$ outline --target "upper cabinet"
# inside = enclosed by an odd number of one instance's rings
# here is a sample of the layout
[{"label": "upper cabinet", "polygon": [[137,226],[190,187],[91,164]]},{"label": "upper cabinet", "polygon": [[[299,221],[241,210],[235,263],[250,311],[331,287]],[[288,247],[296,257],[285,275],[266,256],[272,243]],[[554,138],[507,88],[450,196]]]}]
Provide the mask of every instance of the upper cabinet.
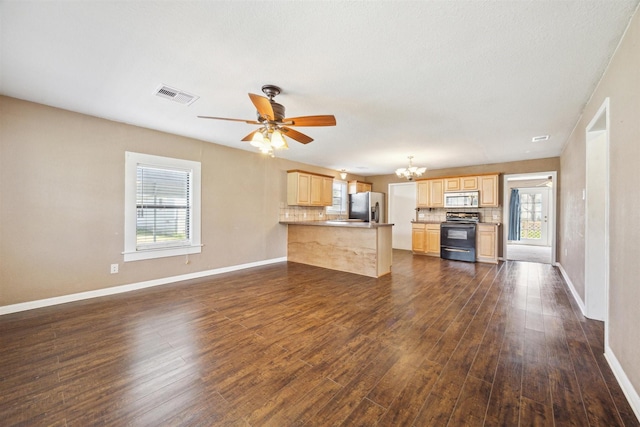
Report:
[{"label": "upper cabinet", "polygon": [[492,174],[490,175],[486,175],[478,176],[478,187],[480,194],[479,207],[499,207],[499,197],[498,182],[499,184],[498,174]]},{"label": "upper cabinet", "polygon": [[361,192],[367,192],[372,191],[372,183],[354,180],[348,182],[348,194],[353,194]]},{"label": "upper cabinet", "polygon": [[445,181],[442,179],[431,179],[427,180],[423,180],[417,181],[417,207],[444,207],[444,195]]},{"label": "upper cabinet", "polygon": [[499,207],[498,183],[499,183],[498,174],[491,174],[487,175],[454,177],[432,179],[417,180],[417,207],[422,208],[444,208],[444,192],[451,192],[479,191],[479,207]]},{"label": "upper cabinet", "polygon": [[466,176],[464,177],[460,177],[444,178],[444,192],[468,191],[478,190],[478,176]]},{"label": "upper cabinet", "polygon": [[308,206],[332,206],[332,195],[333,177],[329,176],[295,170],[293,171],[288,171],[287,182],[287,205]]}]

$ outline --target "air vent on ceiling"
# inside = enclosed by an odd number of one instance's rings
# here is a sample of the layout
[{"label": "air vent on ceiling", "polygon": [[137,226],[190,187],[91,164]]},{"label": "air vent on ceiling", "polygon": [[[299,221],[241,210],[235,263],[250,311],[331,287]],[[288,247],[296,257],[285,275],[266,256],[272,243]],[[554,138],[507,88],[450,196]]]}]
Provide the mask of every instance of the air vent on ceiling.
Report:
[{"label": "air vent on ceiling", "polygon": [[542,135],[544,136],[540,136],[534,137],[532,138],[532,142],[540,142],[548,140],[550,136],[548,135]]},{"label": "air vent on ceiling", "polygon": [[160,85],[157,89],[155,93],[157,96],[175,101],[176,102],[186,105],[190,105],[198,99],[199,97],[171,87],[164,85]]}]

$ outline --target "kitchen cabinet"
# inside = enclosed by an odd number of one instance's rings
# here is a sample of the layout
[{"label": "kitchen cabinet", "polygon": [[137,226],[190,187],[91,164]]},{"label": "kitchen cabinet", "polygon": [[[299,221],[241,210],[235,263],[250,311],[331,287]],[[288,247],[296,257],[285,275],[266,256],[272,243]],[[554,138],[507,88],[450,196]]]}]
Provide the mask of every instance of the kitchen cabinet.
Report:
[{"label": "kitchen cabinet", "polygon": [[476,176],[469,176],[467,177],[461,177],[460,180],[460,186],[462,191],[471,191],[478,190],[478,177]]},{"label": "kitchen cabinet", "polygon": [[417,207],[427,207],[431,208],[444,207],[444,179],[430,179],[428,180],[423,180],[417,181]]},{"label": "kitchen cabinet", "polygon": [[492,174],[490,175],[484,175],[478,176],[478,186],[480,194],[479,207],[499,207],[499,192],[498,188],[499,180],[499,174]]},{"label": "kitchen cabinet", "polygon": [[413,223],[412,226],[412,251],[415,253],[421,253],[421,254],[425,252],[425,224],[421,223]]},{"label": "kitchen cabinet", "polygon": [[322,193],[321,206],[333,206],[333,184],[334,178],[330,177],[324,176],[322,178]]},{"label": "kitchen cabinet", "polygon": [[294,170],[288,171],[287,180],[287,204],[298,206],[332,206],[332,193],[333,177],[324,175],[310,173],[303,171]]},{"label": "kitchen cabinet", "polygon": [[449,192],[453,192],[474,191],[478,190],[478,176],[465,176],[463,177],[458,177],[444,178],[444,191]]},{"label": "kitchen cabinet", "polygon": [[423,254],[433,256],[440,256],[440,224],[412,223],[412,251],[416,254]]},{"label": "kitchen cabinet", "polygon": [[371,183],[360,181],[354,180],[348,182],[348,194],[353,194],[361,192],[365,192],[372,191],[372,185]]},{"label": "kitchen cabinet", "polygon": [[498,231],[499,225],[497,224],[481,223],[477,225],[476,246],[476,257],[477,261],[498,264]]},{"label": "kitchen cabinet", "polygon": [[435,256],[440,256],[440,224],[426,224],[425,231],[425,254]]},{"label": "kitchen cabinet", "polygon": [[417,181],[416,190],[417,191],[416,200],[417,207],[422,208],[444,208],[444,179],[426,179],[424,180]]},{"label": "kitchen cabinet", "polygon": [[448,178],[444,179],[444,190],[447,191],[460,191],[461,187],[460,182],[460,178]]},{"label": "kitchen cabinet", "polygon": [[428,201],[429,207],[437,208],[438,207],[444,207],[444,179],[435,179],[429,180],[428,193]]},{"label": "kitchen cabinet", "polygon": [[429,182],[425,180],[421,181],[417,181],[416,185],[417,191],[417,207],[428,207],[428,200]]}]

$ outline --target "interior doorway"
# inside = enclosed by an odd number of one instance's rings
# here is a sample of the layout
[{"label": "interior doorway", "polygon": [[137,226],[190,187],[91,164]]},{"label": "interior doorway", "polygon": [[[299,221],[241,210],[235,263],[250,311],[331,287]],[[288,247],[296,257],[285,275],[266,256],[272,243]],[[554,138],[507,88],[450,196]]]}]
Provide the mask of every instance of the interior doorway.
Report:
[{"label": "interior doorway", "polygon": [[555,237],[556,231],[555,216],[555,207],[557,180],[557,172],[553,171],[504,175],[504,210],[503,215],[504,221],[503,244],[504,260],[513,260],[551,264],[555,264]]},{"label": "interior doorway", "polygon": [[[609,99],[607,98],[586,129],[586,164],[585,243],[585,315],[590,318],[606,322],[608,315],[609,241]],[[605,325],[605,341],[607,336]]]},{"label": "interior doorway", "polygon": [[389,184],[388,193],[389,204],[388,208],[389,212],[389,223],[395,224],[392,228],[392,248],[397,249],[412,250],[412,244],[411,240],[412,228],[411,221],[415,219],[416,197],[416,186],[415,182],[408,182],[406,183],[395,183]]}]

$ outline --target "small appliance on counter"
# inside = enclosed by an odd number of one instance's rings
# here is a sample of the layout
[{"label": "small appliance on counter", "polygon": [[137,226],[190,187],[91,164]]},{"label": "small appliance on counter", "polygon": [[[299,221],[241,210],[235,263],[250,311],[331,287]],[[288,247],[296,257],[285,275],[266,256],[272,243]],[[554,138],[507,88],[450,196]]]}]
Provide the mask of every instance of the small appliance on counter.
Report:
[{"label": "small appliance on counter", "polygon": [[481,215],[477,212],[446,212],[446,222],[441,223],[441,258],[461,261],[476,262],[476,227]]},{"label": "small appliance on counter", "polygon": [[368,222],[385,223],[385,197],[384,193],[370,192],[362,192],[349,195],[349,219],[359,219]]}]

